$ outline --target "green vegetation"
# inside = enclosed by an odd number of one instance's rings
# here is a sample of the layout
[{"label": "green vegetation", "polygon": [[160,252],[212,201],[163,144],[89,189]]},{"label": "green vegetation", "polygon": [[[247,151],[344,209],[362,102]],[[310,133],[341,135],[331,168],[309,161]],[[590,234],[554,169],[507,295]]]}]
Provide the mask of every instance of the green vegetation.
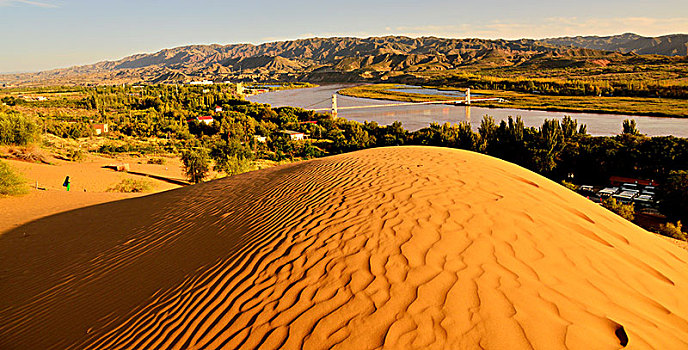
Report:
[{"label": "green vegetation", "polygon": [[[688,170],[671,170],[662,183],[661,190],[658,194],[661,203],[660,207],[663,213],[670,217],[684,222],[688,222]],[[688,167],[688,163],[682,163],[682,167]]]},{"label": "green vegetation", "polygon": [[580,186],[565,180],[561,180],[561,185],[569,189],[569,190],[576,191],[578,190]]},{"label": "green vegetation", "polygon": [[152,187],[150,182],[142,180],[138,180],[130,178],[125,178],[107,190],[110,192],[133,193],[140,193],[149,191]]},{"label": "green vegetation", "polygon": [[688,237],[686,233],[682,229],[682,224],[680,220],[675,224],[668,222],[665,224],[660,225],[659,229],[659,233],[665,236],[684,241],[688,241]]},{"label": "green vegetation", "polygon": [[29,118],[19,113],[15,112],[5,113],[0,111],[0,145],[26,145],[35,139],[37,132],[37,126],[35,122]]},{"label": "green vegetation", "polygon": [[12,169],[8,163],[0,161],[0,196],[4,196],[15,195],[23,194],[27,192],[24,182],[20,175],[16,174]]},{"label": "green vegetation", "polygon": [[616,199],[609,197],[602,202],[602,205],[609,210],[629,221],[633,221],[635,217],[635,209],[634,204],[630,203],[631,204],[626,204],[616,201]]},{"label": "green vegetation", "polygon": [[[500,90],[485,90],[471,89],[472,92],[491,98],[503,98],[504,102],[490,101],[472,103],[478,106],[496,108],[513,108],[558,111],[641,115],[688,118],[688,99],[647,97],[580,96],[548,95],[523,92]],[[399,86],[395,84],[374,84],[372,85],[363,85],[340,90],[339,94],[355,97],[381,99],[408,102],[419,102],[453,100],[447,96],[432,94],[419,94],[389,91]],[[439,89],[455,90],[457,88],[440,87]]]},{"label": "green vegetation", "polygon": [[[556,72],[564,73],[569,70],[555,67],[543,67],[539,69],[532,67],[517,67],[494,69],[484,69],[473,72],[462,71],[435,73],[428,73],[432,78],[425,84],[461,87],[471,87],[476,89],[527,92],[537,91],[539,94],[567,96],[617,96],[640,97],[688,98],[688,92],[685,81],[680,79],[671,79],[670,73],[680,67],[686,69],[685,64],[663,67],[665,71],[661,79],[651,79],[640,77],[633,79],[624,78],[623,74],[629,69],[640,69],[637,65],[617,67],[611,67],[601,71],[607,74],[595,74],[600,70],[589,68],[578,71],[582,74],[572,79],[562,74],[556,78]],[[545,73],[545,77],[532,76],[535,70]],[[645,67],[644,71],[652,71],[655,66]]]},{"label": "green vegetation", "polygon": [[306,82],[284,82],[282,83],[261,83],[249,84],[245,87],[248,89],[254,89],[263,87],[269,85],[280,85],[278,86],[270,86],[267,88],[271,91],[288,90],[292,89],[307,88],[317,87],[318,85]]},{"label": "green vegetation", "polygon": [[236,139],[227,140],[217,140],[211,147],[210,155],[215,163],[214,169],[218,171],[222,171],[230,175],[234,175],[246,172],[251,169],[251,161],[253,157],[253,152]]},{"label": "green vegetation", "polygon": [[637,126],[635,120],[629,120],[627,119],[623,121],[622,126],[622,134],[627,135],[637,136],[640,135],[640,131],[637,128]]},{"label": "green vegetation", "polygon": [[209,171],[209,158],[207,152],[204,148],[199,150],[186,150],[182,152],[181,159],[183,163],[185,172],[190,181],[195,184],[203,182]]}]

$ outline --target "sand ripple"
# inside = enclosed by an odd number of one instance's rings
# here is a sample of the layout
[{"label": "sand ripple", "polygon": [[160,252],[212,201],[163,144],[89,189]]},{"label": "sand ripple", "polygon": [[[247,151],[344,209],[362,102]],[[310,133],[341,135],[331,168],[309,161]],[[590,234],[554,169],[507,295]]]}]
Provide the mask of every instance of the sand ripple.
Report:
[{"label": "sand ripple", "polygon": [[35,221],[0,236],[0,349],[116,349],[343,348],[504,349],[531,348],[619,349],[623,344],[637,348],[688,349],[688,254],[542,177],[511,164],[475,153],[430,147],[405,147],[368,150],[270,169],[158,194],[78,210]]}]

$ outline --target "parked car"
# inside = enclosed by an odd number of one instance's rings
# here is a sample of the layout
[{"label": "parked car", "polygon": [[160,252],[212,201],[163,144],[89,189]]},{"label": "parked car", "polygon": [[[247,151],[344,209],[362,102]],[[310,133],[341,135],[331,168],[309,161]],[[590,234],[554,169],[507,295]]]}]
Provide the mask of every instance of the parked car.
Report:
[{"label": "parked car", "polygon": [[616,199],[618,201],[624,203],[631,203],[634,198],[639,194],[639,190],[624,190],[619,193],[611,196]]},{"label": "parked car", "polygon": [[597,192],[597,195],[601,198],[607,198],[615,194],[619,191],[619,188],[617,187],[607,187]]},{"label": "parked car", "polygon": [[654,204],[654,200],[653,196],[646,194],[641,194],[639,195],[633,199],[633,202],[640,207],[653,207],[655,203]]}]

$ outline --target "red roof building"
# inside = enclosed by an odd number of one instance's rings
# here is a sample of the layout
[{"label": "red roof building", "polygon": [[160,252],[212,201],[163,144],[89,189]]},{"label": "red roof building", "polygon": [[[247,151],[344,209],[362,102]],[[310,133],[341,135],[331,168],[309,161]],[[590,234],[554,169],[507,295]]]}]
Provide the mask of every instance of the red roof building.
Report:
[{"label": "red roof building", "polygon": [[211,124],[214,120],[215,119],[211,116],[202,116],[198,117],[192,118],[187,119],[187,122],[191,122],[196,121],[202,122],[208,125]]},{"label": "red roof building", "polygon": [[656,181],[652,180],[639,179],[622,177],[616,176],[611,176],[609,180],[611,184],[611,185],[616,186],[626,183],[636,184],[644,186],[657,186],[658,184]]}]

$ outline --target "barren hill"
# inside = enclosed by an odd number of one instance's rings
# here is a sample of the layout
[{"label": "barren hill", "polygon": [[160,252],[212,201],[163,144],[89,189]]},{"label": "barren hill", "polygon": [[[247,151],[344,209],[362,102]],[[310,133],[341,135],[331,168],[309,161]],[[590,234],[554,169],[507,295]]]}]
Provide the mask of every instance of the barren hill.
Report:
[{"label": "barren hill", "polygon": [[280,79],[286,80],[323,81],[382,80],[402,74],[413,72],[440,71],[465,67],[508,67],[526,64],[535,58],[540,62],[550,60],[561,62],[561,57],[569,57],[573,67],[595,59],[618,58],[617,54],[582,48],[560,47],[533,40],[513,40],[451,39],[431,37],[413,38],[398,36],[364,38],[343,37],[327,38],[316,38],[267,43],[259,45],[246,44],[224,45],[194,45],[162,50],[156,53],[134,55],[115,61],[100,62],[96,64],[35,73],[0,75],[0,82],[13,84],[89,84],[135,82],[178,83],[201,79],[210,79],[218,81],[230,79],[253,80]]},{"label": "barren hill", "polygon": [[608,51],[616,51],[624,53],[647,54],[651,54],[671,56],[684,56],[688,55],[688,34],[675,34],[656,37],[645,37],[631,33],[626,33],[621,35],[609,36],[584,36],[552,38],[541,40],[546,43],[559,46],[566,46]]},{"label": "barren hill", "polygon": [[671,349],[688,348],[688,254],[555,183],[513,164],[468,151],[426,147],[400,147],[367,150],[258,171],[150,196],[86,208],[35,221],[0,236],[0,349],[213,349],[242,348],[323,349],[327,348],[512,349],[617,349],[623,347]]}]

